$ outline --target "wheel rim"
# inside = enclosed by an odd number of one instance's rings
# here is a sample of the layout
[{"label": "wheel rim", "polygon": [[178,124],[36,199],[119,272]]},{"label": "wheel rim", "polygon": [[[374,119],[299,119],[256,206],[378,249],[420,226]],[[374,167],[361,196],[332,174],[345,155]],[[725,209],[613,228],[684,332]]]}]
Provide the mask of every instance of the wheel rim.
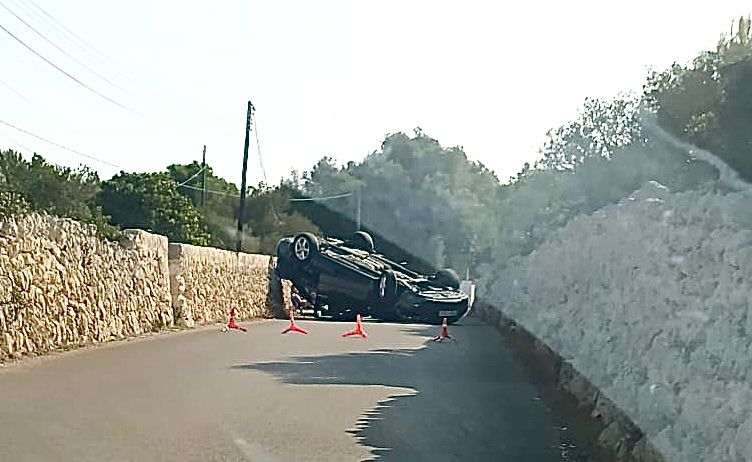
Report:
[{"label": "wheel rim", "polygon": [[382,276],[379,283],[379,295],[382,299],[385,295],[386,279],[386,275],[382,275]]},{"label": "wheel rim", "polygon": [[297,259],[302,261],[307,259],[310,254],[310,247],[307,239],[301,238],[296,241],[295,246],[295,255]]}]

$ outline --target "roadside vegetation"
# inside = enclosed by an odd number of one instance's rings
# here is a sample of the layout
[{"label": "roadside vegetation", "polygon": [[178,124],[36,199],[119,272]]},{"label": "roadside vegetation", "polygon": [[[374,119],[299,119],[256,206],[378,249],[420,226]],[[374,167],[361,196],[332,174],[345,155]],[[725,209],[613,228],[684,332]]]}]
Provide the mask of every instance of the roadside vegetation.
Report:
[{"label": "roadside vegetation", "polygon": [[[736,170],[743,179],[752,179],[752,35],[749,18],[740,18],[732,35],[721,37],[715,50],[700,52],[694,61],[649,73],[642,94],[623,94],[611,99],[585,99],[577,119],[549,131],[536,164],[526,164],[514,178],[500,179],[482,163],[470,160],[461,147],[447,147],[418,128],[412,133],[387,134],[380,147],[360,161],[339,165],[326,156],[301,175],[294,172],[278,184],[249,187],[243,251],[272,253],[278,238],[302,231],[344,236],[354,231],[359,197],[362,225],[394,249],[401,249],[430,267],[454,267],[460,272],[476,272],[532,251],[576,215],[592,212],[627,195],[649,180],[656,180],[675,190],[697,187],[713,178],[713,170],[705,163],[658,141],[645,130],[644,111],[652,113],[663,131],[712,152]],[[10,149],[0,153],[0,217],[37,210],[94,224],[102,236],[115,240],[122,228],[140,228],[163,234],[176,241],[234,249],[239,188],[206,168],[206,189],[212,192],[202,197],[201,163],[170,165],[164,171],[147,173],[121,172],[104,182],[85,165],[75,169],[53,165],[38,154],[28,159]],[[323,202],[290,202],[292,198],[344,196]],[[498,156],[506,155],[501,138]]]}]

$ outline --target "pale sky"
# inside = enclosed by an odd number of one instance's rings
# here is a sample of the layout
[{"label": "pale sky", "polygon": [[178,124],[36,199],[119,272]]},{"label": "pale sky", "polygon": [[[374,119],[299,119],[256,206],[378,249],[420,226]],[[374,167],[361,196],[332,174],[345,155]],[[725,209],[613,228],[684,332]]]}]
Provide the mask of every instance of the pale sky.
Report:
[{"label": "pale sky", "polygon": [[[247,100],[256,105],[261,151],[270,182],[275,183],[292,169],[307,170],[325,154],[345,164],[378,149],[386,134],[419,127],[446,146],[462,145],[470,158],[484,163],[504,181],[528,161],[533,161],[548,129],[571,119],[586,96],[605,97],[640,88],[649,67],[664,68],[674,61],[686,62],[702,50],[713,48],[721,32],[729,30],[732,18],[750,13],[750,3],[736,0],[710,2],[670,1],[527,1],[523,2],[423,1],[190,1],[0,0],[0,24],[54,64],[105,96],[132,109],[126,110],[86,90],[39,58],[0,28],[0,120],[131,171],[160,171],[170,164],[200,160],[202,145],[207,144],[207,159],[218,174],[239,185]],[[52,162],[72,166],[85,162],[107,179],[120,169],[86,159],[0,124],[0,147],[41,153]],[[33,5],[32,1],[99,51],[95,53],[51,26],[56,24]],[[258,152],[252,142],[249,165],[249,184],[262,181]],[[1,5],[14,12],[68,54],[62,52],[28,28]]]}]

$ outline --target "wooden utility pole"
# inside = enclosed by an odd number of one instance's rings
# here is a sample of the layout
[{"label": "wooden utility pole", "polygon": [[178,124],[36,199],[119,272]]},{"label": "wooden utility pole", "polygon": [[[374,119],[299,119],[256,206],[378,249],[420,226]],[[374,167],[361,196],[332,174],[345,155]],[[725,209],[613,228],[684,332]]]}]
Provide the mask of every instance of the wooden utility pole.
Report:
[{"label": "wooden utility pole", "polygon": [[250,100],[248,101],[247,112],[246,131],[244,149],[244,153],[242,171],[241,189],[240,194],[240,200],[238,212],[237,235],[237,240],[236,251],[241,253],[242,245],[242,237],[244,216],[247,182],[247,173],[248,153],[250,136],[252,112],[254,108]]},{"label": "wooden utility pole", "polygon": [[202,183],[201,204],[202,208],[205,204],[206,190],[206,145],[203,146],[202,167]]}]

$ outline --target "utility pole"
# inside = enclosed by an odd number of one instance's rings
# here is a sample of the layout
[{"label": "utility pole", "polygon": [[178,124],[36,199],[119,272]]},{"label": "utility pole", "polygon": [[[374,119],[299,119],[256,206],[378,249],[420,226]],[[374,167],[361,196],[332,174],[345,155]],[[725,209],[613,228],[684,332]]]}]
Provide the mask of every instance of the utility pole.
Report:
[{"label": "utility pole", "polygon": [[202,208],[205,204],[206,190],[206,145],[203,146],[202,167],[202,183],[201,204]]},{"label": "utility pole", "polygon": [[247,111],[246,132],[245,136],[244,153],[242,171],[241,189],[240,194],[240,200],[238,212],[237,235],[237,240],[236,251],[241,253],[242,243],[242,238],[246,193],[247,183],[246,179],[247,174],[248,152],[250,136],[252,112],[254,108],[250,100],[248,102]]}]

